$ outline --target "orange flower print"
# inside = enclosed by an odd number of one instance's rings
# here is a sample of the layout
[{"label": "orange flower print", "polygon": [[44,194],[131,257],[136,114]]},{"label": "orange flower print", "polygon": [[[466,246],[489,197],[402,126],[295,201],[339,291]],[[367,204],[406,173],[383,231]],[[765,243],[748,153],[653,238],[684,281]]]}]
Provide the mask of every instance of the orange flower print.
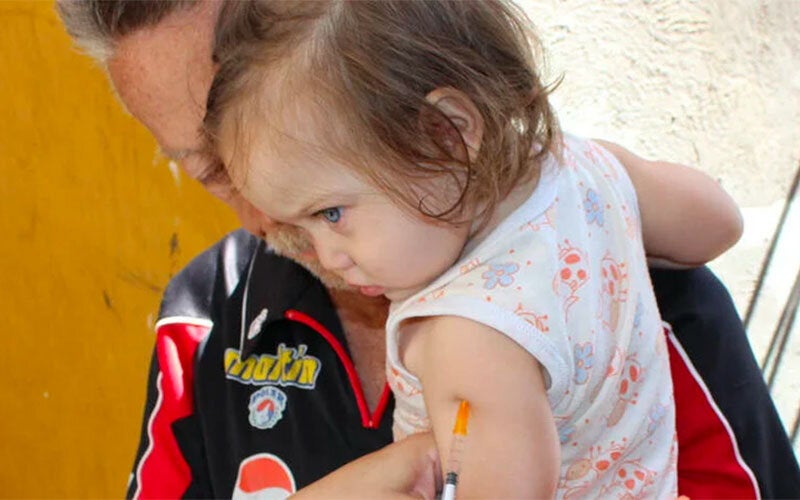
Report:
[{"label": "orange flower print", "polygon": [[543,314],[539,315],[532,311],[526,310],[520,302],[514,311],[514,313],[522,318],[542,333],[547,333],[550,329],[548,325],[548,314]]}]

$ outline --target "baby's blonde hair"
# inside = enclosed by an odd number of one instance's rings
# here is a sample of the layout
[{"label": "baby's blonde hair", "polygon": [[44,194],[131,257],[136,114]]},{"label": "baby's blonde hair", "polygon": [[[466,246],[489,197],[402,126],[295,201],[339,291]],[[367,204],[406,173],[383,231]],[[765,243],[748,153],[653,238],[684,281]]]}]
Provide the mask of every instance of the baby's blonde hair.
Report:
[{"label": "baby's blonde hair", "polygon": [[[253,0],[228,3],[220,14],[213,56],[220,67],[210,91],[205,125],[213,144],[226,120],[238,121],[236,136],[245,133],[254,112],[266,113],[255,104],[267,80],[289,72],[302,71],[317,102],[321,101],[353,140],[332,145],[351,156],[348,164],[403,205],[433,218],[456,222],[466,206],[480,206],[486,214],[521,181],[536,173],[543,157],[555,148],[559,128],[547,98],[551,89],[543,84],[535,68],[533,54],[540,51],[525,14],[509,0]],[[433,89],[450,87],[470,98],[483,118],[483,136],[478,154],[471,162],[463,138],[455,148],[443,139],[461,136],[455,124],[425,98]],[[444,208],[430,209],[420,188],[420,180],[449,176],[457,182],[459,195]],[[269,123],[268,113],[256,117]]]}]

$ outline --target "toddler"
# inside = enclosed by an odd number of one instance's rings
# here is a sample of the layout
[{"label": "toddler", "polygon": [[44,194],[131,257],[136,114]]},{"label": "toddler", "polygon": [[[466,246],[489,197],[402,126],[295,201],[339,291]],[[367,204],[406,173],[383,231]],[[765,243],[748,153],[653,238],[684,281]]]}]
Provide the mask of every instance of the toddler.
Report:
[{"label": "toddler", "polygon": [[265,0],[227,4],[214,52],[220,67],[209,96],[206,128],[235,185],[250,202],[270,218],[306,232],[322,266],[365,295],[387,297],[392,303],[387,325],[387,378],[395,394],[394,437],[432,429],[445,464],[457,405],[465,398],[471,405],[469,437],[461,459],[460,497],[677,497],[674,407],[664,331],[648,277],[645,253],[676,263],[697,264],[714,258],[738,238],[741,223],[735,205],[713,181],[697,171],[677,165],[646,161],[615,145],[562,134],[548,102],[549,89],[535,71],[535,40],[523,13],[508,1],[317,1]]}]

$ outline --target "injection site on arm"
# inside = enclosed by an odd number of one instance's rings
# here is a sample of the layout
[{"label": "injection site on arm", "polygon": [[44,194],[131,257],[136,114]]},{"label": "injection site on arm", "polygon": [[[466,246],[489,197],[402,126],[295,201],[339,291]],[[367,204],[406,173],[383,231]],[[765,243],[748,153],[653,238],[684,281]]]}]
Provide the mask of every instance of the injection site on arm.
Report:
[{"label": "injection site on arm", "polygon": [[547,396],[542,368],[533,356],[514,341],[488,326],[461,317],[441,316],[417,321],[402,334],[407,338],[404,359],[408,368],[417,375],[425,389],[424,396],[442,462],[448,464],[453,437],[453,419],[463,399],[470,403],[469,436],[459,453],[460,470],[458,485],[458,498],[531,498],[552,497],[556,488],[560,465],[560,455],[557,433]]}]

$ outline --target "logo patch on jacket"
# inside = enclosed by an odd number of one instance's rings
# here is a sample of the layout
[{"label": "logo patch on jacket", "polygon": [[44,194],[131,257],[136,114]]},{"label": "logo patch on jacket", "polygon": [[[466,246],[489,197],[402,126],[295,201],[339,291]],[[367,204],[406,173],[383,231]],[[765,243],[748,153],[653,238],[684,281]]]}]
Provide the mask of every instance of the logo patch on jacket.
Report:
[{"label": "logo patch on jacket", "polygon": [[267,354],[252,354],[242,361],[239,349],[229,348],[225,351],[224,367],[227,378],[244,384],[259,385],[293,386],[305,389],[313,389],[322,364],[318,358],[306,354],[308,347],[304,344],[300,344],[297,348],[287,347],[281,343],[275,355]]},{"label": "logo patch on jacket", "polygon": [[251,395],[248,407],[249,411],[249,421],[252,426],[261,429],[271,429],[283,416],[283,412],[286,406],[287,398],[286,394],[276,387],[265,387],[255,392]]}]

